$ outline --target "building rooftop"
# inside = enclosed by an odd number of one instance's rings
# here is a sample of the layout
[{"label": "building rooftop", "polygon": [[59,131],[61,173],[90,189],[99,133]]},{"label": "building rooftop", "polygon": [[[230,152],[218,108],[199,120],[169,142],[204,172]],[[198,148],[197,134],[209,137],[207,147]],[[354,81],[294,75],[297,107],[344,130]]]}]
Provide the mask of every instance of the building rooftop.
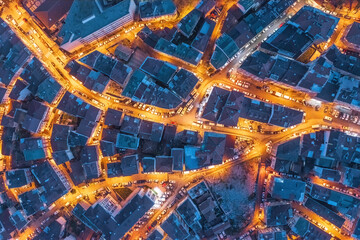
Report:
[{"label": "building rooftop", "polygon": [[193,33],[195,28],[198,24],[201,18],[203,13],[199,10],[198,9],[194,9],[183,18],[180,21],[177,25],[177,27],[179,30],[185,37],[189,38]]},{"label": "building rooftop", "polygon": [[27,221],[26,216],[23,210],[17,210],[17,211],[13,213],[10,217],[10,219],[14,224],[15,227],[19,230],[20,230],[26,226],[27,225]]},{"label": "building rooftop", "polygon": [[279,199],[288,200],[294,201],[293,200],[301,202],[304,200],[306,183],[302,181],[294,179],[290,179],[277,177],[273,177],[272,182],[271,190],[270,192],[272,197]]},{"label": "building rooftop", "polygon": [[156,58],[147,57],[140,67],[141,70],[148,74],[155,79],[159,81],[163,84],[167,85],[177,70],[177,67],[167,62],[155,59]]},{"label": "building rooftop", "polygon": [[257,240],[274,240],[272,239],[279,240],[287,240],[287,236],[286,231],[278,228],[270,228],[266,229],[258,231],[258,236]]},{"label": "building rooftop", "polygon": [[360,219],[358,219],[354,228],[353,232],[352,237],[357,238],[359,238],[360,236]]},{"label": "building rooftop", "polygon": [[360,170],[355,168],[347,167],[342,167],[342,169],[341,169],[343,174],[342,178],[340,182],[344,185],[349,187],[356,188],[360,187]]},{"label": "building rooftop", "polygon": [[285,107],[278,105],[273,105],[273,114],[269,122],[269,124],[286,128],[300,124],[303,121],[304,117],[304,112],[297,110]]},{"label": "building rooftop", "polygon": [[244,61],[240,67],[242,69],[261,79],[263,79],[268,76],[268,74],[267,65],[271,58],[271,55],[268,54],[261,51],[255,51],[255,52],[247,57]]},{"label": "building rooftop", "polygon": [[211,57],[211,64],[214,68],[218,69],[225,65],[228,60],[228,58],[225,53],[224,53],[220,47],[216,46],[214,51]]},{"label": "building rooftop", "polygon": [[85,209],[81,207],[80,203],[76,206],[73,211],[77,211],[73,214],[76,216],[87,226],[94,231],[102,233],[104,238],[114,240],[112,239],[121,238],[115,232],[118,226],[117,222],[115,220],[112,216],[110,212],[105,209],[102,204],[99,204],[99,201]]},{"label": "building rooftop", "polygon": [[85,118],[94,122],[95,122],[99,119],[100,115],[100,109],[97,108],[85,102],[81,99],[77,97],[69,92],[66,92],[65,94],[58,105],[58,109],[71,115],[82,118]]},{"label": "building rooftop", "polygon": [[0,103],[3,103],[5,97],[6,91],[7,93],[7,88],[3,87],[0,87]]},{"label": "building rooftop", "polygon": [[154,199],[151,195],[151,189],[146,193],[142,191],[140,192],[131,199],[120,211],[114,218],[119,226],[115,229],[117,236],[121,237],[125,235],[140,219],[144,214],[152,208],[154,204]]},{"label": "building rooftop", "polygon": [[[161,153],[162,152],[166,152],[167,154],[168,148],[169,146],[149,140],[143,140],[141,146],[141,153],[149,155],[154,156]],[[162,146],[166,149],[162,150],[164,149],[160,149],[160,152],[157,151],[159,151],[159,147],[163,147]]]},{"label": "building rooftop", "polygon": [[200,231],[202,227],[200,223],[199,222],[201,219],[201,215],[198,209],[194,203],[191,199],[192,198],[187,197],[185,200],[180,203],[176,209],[177,214],[178,213],[188,226],[192,228],[195,232],[199,232]]},{"label": "building rooftop", "polygon": [[32,190],[25,192],[19,195],[18,196],[20,202],[27,216],[30,216],[41,210],[45,210],[45,204],[42,200],[38,189],[32,189]]},{"label": "building rooftop", "polygon": [[175,213],[171,213],[167,219],[163,221],[164,222],[160,225],[163,230],[167,233],[167,235],[173,239],[186,239],[189,235],[189,230],[188,228]]},{"label": "building rooftop", "polygon": [[12,31],[6,23],[1,19],[0,22],[0,55],[5,57],[5,60],[0,63],[0,67],[2,70],[0,73],[0,82],[6,85],[9,85],[15,75],[18,71],[27,61],[30,58],[31,54],[30,52],[16,35]]},{"label": "building rooftop", "polygon": [[360,57],[356,57],[354,56],[341,53],[338,48],[334,45],[330,46],[327,51],[324,56],[324,57],[332,63],[333,67],[347,74],[350,74],[359,77],[360,75]]},{"label": "building rooftop", "polygon": [[198,145],[198,144],[201,139],[199,132],[190,130],[183,130],[183,131],[176,133],[175,138],[176,145],[184,146],[185,145]]},{"label": "building rooftop", "polygon": [[[129,79],[132,72],[133,72],[131,67],[98,51],[94,51],[79,60],[93,69],[100,72],[110,78],[117,83],[122,87],[124,87]],[[71,72],[79,72],[79,70],[75,70],[80,67],[75,63],[73,63],[74,65],[72,68]]]},{"label": "building rooftop", "polygon": [[197,66],[199,63],[202,57],[202,53],[197,50],[189,45],[183,42],[177,45],[171,42],[164,38],[160,38],[157,42],[154,48],[154,49],[165,53],[169,55],[173,56],[193,65]]},{"label": "building rooftop", "polygon": [[205,15],[214,8],[216,3],[214,0],[200,0],[200,1],[196,7],[196,9],[197,9],[203,13]]},{"label": "building rooftop", "polygon": [[339,182],[341,178],[341,172],[337,170],[325,168],[317,166],[314,166],[314,174],[318,177],[322,179],[324,179],[330,181]]},{"label": "building rooftop", "polygon": [[164,172],[164,173],[168,172],[172,172],[173,161],[173,157],[171,156],[156,156],[155,167],[156,172]]},{"label": "building rooftop", "polygon": [[181,171],[183,170],[184,158],[184,149],[180,148],[172,148],[171,151],[171,155],[173,158],[173,165],[172,170],[175,171]]},{"label": "building rooftop", "polygon": [[116,146],[117,148],[126,149],[131,149],[135,150],[138,148],[140,139],[137,137],[120,133],[117,134]]},{"label": "building rooftop", "polygon": [[231,6],[227,13],[227,15],[223,25],[221,29],[221,33],[227,32],[239,23],[239,21],[244,15],[243,11],[242,10],[239,6],[239,4],[233,4],[235,5]]},{"label": "building rooftop", "polygon": [[95,179],[100,177],[101,173],[101,171],[100,166],[98,161],[94,161],[96,162],[87,162],[82,164],[82,167],[84,171],[84,173],[86,180],[90,180]]},{"label": "building rooftop", "polygon": [[53,152],[52,156],[57,165],[59,165],[63,163],[67,162],[73,159],[74,159],[73,153],[72,153],[70,149],[66,150],[63,150],[55,152]]},{"label": "building rooftop", "polygon": [[56,220],[54,220],[48,225],[47,225],[39,235],[35,236],[34,240],[47,239],[57,239],[61,238],[62,235],[65,228],[65,226],[66,220],[62,217],[61,217]]},{"label": "building rooftop", "polygon": [[354,22],[348,27],[345,37],[344,35],[344,39],[349,43],[352,44],[354,48],[359,48],[360,46],[360,23],[358,22]]},{"label": "building rooftop", "polygon": [[34,12],[35,16],[49,29],[66,15],[70,8],[74,0],[64,0],[66,1],[60,0],[45,0]]},{"label": "building rooftop", "polygon": [[51,104],[57,97],[62,89],[61,85],[54,79],[51,77],[49,77],[41,83],[38,87],[36,95],[40,98]]},{"label": "building rooftop", "polygon": [[118,133],[120,133],[120,130],[113,128],[104,128],[102,132],[102,136],[101,139],[105,141],[111,142],[115,144],[116,144],[117,136]]},{"label": "building rooftop", "polygon": [[285,143],[280,144],[277,148],[276,153],[276,158],[281,159],[293,161],[297,161],[298,157],[299,159],[300,151],[300,137],[298,137],[285,142]]},{"label": "building rooftop", "polygon": [[77,133],[87,137],[87,138],[91,137],[97,125],[97,123],[92,121],[90,121],[87,119],[82,119],[80,122],[80,123],[76,130]]},{"label": "building rooftop", "polygon": [[150,1],[140,2],[139,4],[139,8],[140,18],[142,19],[146,19],[160,17],[165,16],[172,15],[176,13],[176,7],[172,0],[153,0],[155,1]]},{"label": "building rooftop", "polygon": [[319,131],[321,132],[312,133],[304,135],[302,141],[301,155],[304,159],[305,157],[317,159],[322,158],[331,159],[335,159],[335,149],[337,148],[333,148],[339,143],[335,142],[334,143],[334,147],[332,147],[329,143],[330,134],[336,137],[332,139],[337,141],[339,133],[340,132],[333,132],[333,133],[326,131]]},{"label": "building rooftop", "polygon": [[[191,46],[202,53],[204,53],[207,47],[212,34],[215,26],[216,24],[215,22],[207,18],[205,18],[205,20],[202,26],[196,36],[192,42]],[[208,2],[212,2],[214,0],[207,0]]]},{"label": "building rooftop", "polygon": [[291,206],[290,203],[273,202],[266,205],[265,210],[265,215],[266,225],[269,227],[287,225],[289,220],[293,217],[293,211]]},{"label": "building rooftop", "polygon": [[222,109],[222,110],[217,122],[226,126],[231,126],[235,127],[238,126],[238,120],[241,114],[241,107],[245,98],[243,94],[239,92],[235,91],[231,91],[227,98],[226,103]]},{"label": "building rooftop", "polygon": [[116,47],[114,55],[119,59],[128,62],[131,57],[134,51],[134,50],[124,45],[120,44]]},{"label": "building rooftop", "polygon": [[19,76],[29,84],[28,89],[34,96],[37,92],[39,85],[48,78],[51,76],[49,74],[43,66],[42,62],[38,59],[37,58],[33,58],[21,73]]},{"label": "building rooftop", "polygon": [[117,127],[121,125],[121,121],[123,112],[118,110],[109,108],[106,112],[104,124],[110,126],[115,126]]},{"label": "building rooftop", "polygon": [[31,178],[29,169],[14,169],[12,170],[6,171],[6,184],[10,189],[13,188],[18,188],[26,185],[30,183],[31,182]]},{"label": "building rooftop", "polygon": [[[226,31],[223,35],[224,37],[225,35],[229,36],[236,45],[238,50],[244,47],[251,39],[255,37],[255,35],[252,31],[249,24],[244,21],[240,21],[235,25],[231,28]],[[226,49],[227,45],[219,45],[222,49]],[[228,55],[229,59],[230,58],[234,55],[230,54],[232,55]]]},{"label": "building rooftop", "polygon": [[273,56],[264,52],[256,51],[255,53],[247,58],[240,68],[263,80],[267,79],[289,85],[290,86],[297,86],[302,79],[305,74],[308,73],[309,67],[306,65],[300,62],[283,57],[279,55]]},{"label": "building rooftop", "polygon": [[184,100],[188,98],[189,94],[192,92],[199,80],[194,74],[184,69],[180,69],[173,77],[170,81],[169,84],[169,89],[170,89],[176,93],[180,98]]},{"label": "building rooftop", "polygon": [[237,6],[238,4],[244,13],[246,13],[247,12],[256,5],[258,1],[256,0],[239,0],[237,4]]},{"label": "building rooftop", "polygon": [[342,217],[338,215],[333,211],[324,205],[323,205],[315,200],[311,199],[313,198],[308,198],[305,203],[304,206],[314,212],[318,215],[322,217],[340,229],[345,222],[345,218]]},{"label": "building rooftop", "polygon": [[88,141],[88,137],[85,136],[74,131],[70,131],[69,137],[68,138],[68,142],[70,147],[83,146],[85,146],[86,145]]},{"label": "building rooftop", "polygon": [[355,219],[357,210],[360,204],[360,200],[344,193],[333,190],[314,184],[313,184],[310,191],[309,195],[316,200],[324,202],[330,205],[331,206],[335,207],[335,209],[345,216],[350,219]]},{"label": "building rooftop", "polygon": [[[205,234],[207,232],[211,235],[215,235],[220,233],[226,230],[231,226],[225,214],[218,204],[218,202],[213,197],[211,191],[205,181],[202,181],[196,185],[190,189],[188,191],[189,196],[197,207],[202,216],[201,222],[205,222],[201,225],[208,227],[206,228],[212,231],[210,232],[205,230]],[[191,226],[193,227],[197,225],[197,224]]]},{"label": "building rooftop", "polygon": [[211,132],[205,132],[204,135],[204,139],[201,148],[201,150],[207,154],[210,159],[212,165],[222,164],[224,159],[225,152],[226,146],[226,135],[224,134],[215,133]]},{"label": "building rooftop", "polygon": [[100,52],[96,51],[95,51],[79,60],[88,65],[92,68],[108,76],[110,76],[114,67],[118,61]]},{"label": "building rooftop", "polygon": [[207,159],[207,154],[201,154],[200,147],[196,146],[185,146],[184,149],[184,157],[185,169],[188,170],[194,170],[203,168],[211,165],[211,163],[209,159]]},{"label": "building rooftop", "polygon": [[[240,49],[244,46],[256,35],[260,32],[273,21],[281,15],[290,5],[294,3],[294,0],[281,1],[279,0],[272,0],[263,5],[258,11],[248,14],[246,17],[233,27],[228,30],[221,35],[216,42],[216,47],[211,58],[211,64],[217,69],[219,69],[225,65],[229,59],[233,58]],[[246,13],[250,6],[255,6],[254,1],[248,1],[250,2],[238,4]]]},{"label": "building rooftop", "polygon": [[111,162],[113,163],[108,163],[107,166],[107,174],[108,178],[119,177],[123,175],[122,173],[121,162]]},{"label": "building rooftop", "polygon": [[43,139],[41,138],[23,138],[21,139],[20,140],[20,149],[23,153],[25,157],[25,160],[28,161],[38,160],[46,158],[45,148],[44,146]]},{"label": "building rooftop", "polygon": [[223,33],[216,42],[216,46],[220,48],[222,52],[226,55],[227,59],[230,59],[235,56],[235,55],[240,49],[237,45],[235,41],[226,33]]},{"label": "building rooftop", "polygon": [[82,148],[80,155],[80,160],[84,165],[84,163],[95,162],[99,160],[99,158],[98,149],[96,145],[87,145]]},{"label": "building rooftop", "polygon": [[37,181],[41,186],[43,188],[43,192],[41,194],[42,198],[47,205],[49,206],[58,199],[67,193],[70,189],[70,185],[67,179],[63,176],[58,167],[53,165],[48,161],[43,162],[32,166],[31,171]]},{"label": "building rooftop", "polygon": [[123,96],[128,97],[135,101],[143,103],[149,105],[153,105],[162,108],[168,109],[172,109],[178,107],[182,102],[181,98],[174,93],[168,89],[160,86],[155,83],[155,80],[152,79],[144,73],[142,71],[136,70],[130,79],[129,82],[122,93]]},{"label": "building rooftop", "polygon": [[116,154],[115,145],[113,142],[105,141],[100,141],[100,147],[102,154],[104,157],[109,156],[114,156]]},{"label": "building rooftop", "polygon": [[0,237],[2,237],[4,239],[11,239],[13,234],[16,229],[13,222],[11,220],[11,213],[9,209],[4,209],[0,214],[0,221],[2,228],[2,232],[1,230]]},{"label": "building rooftop", "polygon": [[143,169],[144,174],[145,173],[148,173],[155,172],[155,161],[156,161],[154,157],[146,157],[142,158],[141,164]]},{"label": "building rooftop", "polygon": [[3,140],[1,152],[3,155],[10,156],[13,148],[13,146],[12,142],[14,138],[15,134],[15,127],[4,127],[3,130],[3,134],[1,135],[1,139]]},{"label": "building rooftop", "polygon": [[101,72],[95,71],[88,68],[74,61],[71,61],[67,66],[67,68],[70,68],[70,75],[74,76],[77,79],[82,82],[83,85],[89,89],[100,93],[103,93],[107,87],[109,83],[110,79],[109,77]]},{"label": "building rooftop", "polygon": [[298,86],[312,91],[313,92],[319,93],[325,85],[330,77],[332,64],[323,57],[319,57],[318,59],[313,62],[308,71],[299,83]]},{"label": "building rooftop", "polygon": [[142,120],[138,118],[127,115],[124,115],[123,121],[121,127],[121,132],[127,133],[129,134],[136,135],[139,133],[140,127]]},{"label": "building rooftop", "polygon": [[243,104],[243,110],[240,115],[240,116],[244,118],[261,122],[267,123],[271,121],[271,116],[273,109],[273,105],[258,100],[247,98],[245,98]]},{"label": "building rooftop", "polygon": [[347,105],[351,107],[352,108],[360,108],[360,93],[359,95],[360,89],[360,81],[357,79],[346,76],[345,76],[340,79],[340,84],[338,92],[336,94],[335,100],[341,104]]},{"label": "building rooftop", "polygon": [[316,45],[322,42],[326,42],[330,38],[334,31],[340,19],[330,14],[327,14],[316,8],[309,6],[305,6],[293,16],[290,21],[294,23],[301,29],[311,36]]},{"label": "building rooftop", "polygon": [[49,109],[49,107],[42,103],[35,100],[31,100],[28,104],[27,108],[27,112],[23,121],[22,126],[22,127],[30,132],[34,133],[38,133],[40,130],[43,123],[43,121],[46,117],[48,113]]},{"label": "building rooftop", "polygon": [[302,217],[297,217],[294,224],[292,225],[291,230],[302,238],[307,239],[329,240],[333,237],[331,235],[325,232],[304,218]]},{"label": "building rooftop", "polygon": [[157,142],[160,142],[163,134],[164,129],[164,125],[161,123],[153,122],[145,120],[142,120],[140,127],[139,133],[139,137],[142,139],[149,140]]},{"label": "building rooftop", "polygon": [[131,155],[123,157],[121,160],[121,167],[123,175],[124,176],[129,176],[140,173],[139,172],[139,161],[138,156],[136,153],[135,155]]},{"label": "building rooftop", "polygon": [[122,93],[122,95],[126,97],[132,98],[137,95],[136,94],[140,84],[142,81],[147,79],[148,78],[146,74],[143,72],[139,70],[135,70],[133,74],[131,76],[128,83],[124,89]]},{"label": "building rooftop", "polygon": [[224,89],[218,87],[214,87],[209,97],[202,115],[202,118],[212,121],[216,122],[219,117],[224,106],[230,93],[230,92]]},{"label": "building rooftop", "polygon": [[147,239],[148,240],[162,240],[164,236],[157,230],[154,230],[149,236]]},{"label": "building rooftop", "polygon": [[133,69],[127,65],[122,63],[123,62],[118,61],[115,65],[111,72],[110,76],[111,80],[115,81],[117,83],[123,88],[124,88],[130,77],[133,72]]},{"label": "building rooftop", "polygon": [[246,97],[245,97],[243,93],[225,90],[218,87],[214,87],[208,99],[202,114],[202,118],[229,126],[237,126],[238,119],[239,117],[265,123],[267,123],[286,128],[301,123],[304,116],[303,112],[278,105],[274,105],[264,102]]},{"label": "building rooftop", "polygon": [[290,58],[296,59],[306,51],[313,43],[312,38],[302,30],[298,28],[295,24],[290,23],[283,26],[276,32],[272,35],[263,43],[262,42],[261,48],[265,49],[269,51],[283,55]]},{"label": "building rooftop", "polygon": [[89,1],[74,0],[72,5],[66,18],[65,23],[60,31],[59,36],[62,36],[63,39],[62,44],[75,41],[75,40],[84,38],[93,33],[110,24],[120,18],[130,13],[129,10],[132,0],[114,1],[106,1],[110,4],[104,4],[105,2],[93,0]]}]

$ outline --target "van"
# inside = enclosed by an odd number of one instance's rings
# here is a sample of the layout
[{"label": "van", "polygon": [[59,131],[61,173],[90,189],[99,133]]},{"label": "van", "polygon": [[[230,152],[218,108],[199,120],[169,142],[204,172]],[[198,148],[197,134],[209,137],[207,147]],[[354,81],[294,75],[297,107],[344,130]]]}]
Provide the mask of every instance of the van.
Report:
[{"label": "van", "polygon": [[331,117],[327,116],[325,116],[323,120],[326,122],[327,122],[331,123],[333,119]]}]

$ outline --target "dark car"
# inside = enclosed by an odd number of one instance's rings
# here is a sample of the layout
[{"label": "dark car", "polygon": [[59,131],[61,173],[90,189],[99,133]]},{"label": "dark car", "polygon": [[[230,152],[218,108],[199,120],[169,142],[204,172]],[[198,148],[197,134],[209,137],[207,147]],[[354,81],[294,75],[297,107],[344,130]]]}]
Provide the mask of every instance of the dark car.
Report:
[{"label": "dark car", "polygon": [[157,225],[157,221],[155,220],[151,225],[151,227],[155,227]]}]

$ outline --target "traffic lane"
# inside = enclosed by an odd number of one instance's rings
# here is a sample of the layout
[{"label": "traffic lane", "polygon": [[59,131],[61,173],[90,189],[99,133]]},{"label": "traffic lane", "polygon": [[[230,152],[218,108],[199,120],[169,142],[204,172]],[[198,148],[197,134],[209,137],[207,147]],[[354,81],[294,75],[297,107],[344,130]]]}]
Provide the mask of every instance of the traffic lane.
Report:
[{"label": "traffic lane", "polygon": [[321,229],[328,233],[340,239],[344,239],[345,240],[350,239],[348,240],[353,239],[335,230],[333,225],[327,222],[315,213],[296,202],[292,202],[291,204],[293,208],[300,212],[300,215],[305,216],[306,216],[312,220],[314,225],[321,228],[318,224],[325,227],[327,229]]}]

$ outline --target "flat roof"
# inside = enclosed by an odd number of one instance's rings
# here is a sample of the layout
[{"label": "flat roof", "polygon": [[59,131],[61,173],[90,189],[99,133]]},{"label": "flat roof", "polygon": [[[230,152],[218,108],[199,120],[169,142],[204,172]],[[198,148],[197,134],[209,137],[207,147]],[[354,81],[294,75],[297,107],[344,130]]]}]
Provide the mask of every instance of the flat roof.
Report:
[{"label": "flat roof", "polygon": [[86,1],[79,0],[75,0],[71,7],[67,17],[65,23],[60,31],[59,36],[63,36],[62,44],[75,40],[79,38],[83,38],[89,35],[106,26],[129,13],[129,8],[132,0],[113,1],[114,5],[110,6],[104,6],[101,1],[92,0]]}]

